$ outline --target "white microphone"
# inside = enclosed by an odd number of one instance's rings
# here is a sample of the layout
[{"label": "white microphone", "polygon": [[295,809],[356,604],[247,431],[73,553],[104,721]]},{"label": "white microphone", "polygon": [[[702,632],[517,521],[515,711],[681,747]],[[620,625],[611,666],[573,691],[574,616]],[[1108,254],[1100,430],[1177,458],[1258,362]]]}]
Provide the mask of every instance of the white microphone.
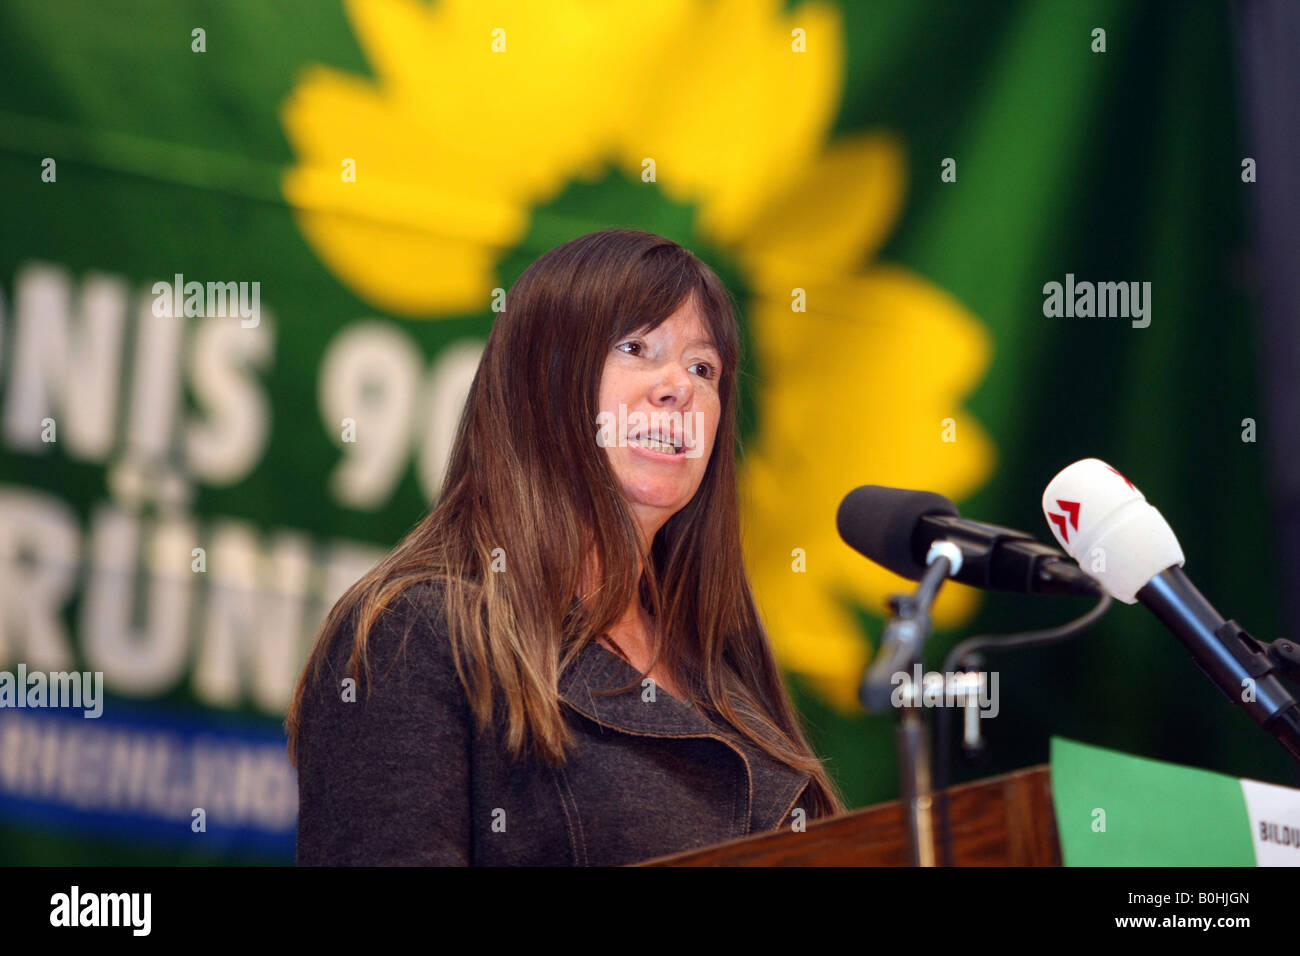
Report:
[{"label": "white microphone", "polygon": [[1183,572],[1184,554],[1169,524],[1133,484],[1118,471],[1099,459],[1084,459],[1066,467],[1050,481],[1041,500],[1047,521],[1062,548],[1115,599],[1130,604],[1141,602],[1188,648],[1198,666],[1233,704],[1240,706],[1262,727],[1274,735],[1300,761],[1300,707],[1274,673],[1274,663],[1263,646],[1234,621],[1227,621],[1209,604]]},{"label": "white microphone", "polygon": [[1184,565],[1184,554],[1169,524],[1128,479],[1104,462],[1091,457],[1068,466],[1053,478],[1044,492],[1042,506],[1050,528],[1063,549],[1115,599],[1128,604],[1137,603],[1137,591],[1167,568]]}]

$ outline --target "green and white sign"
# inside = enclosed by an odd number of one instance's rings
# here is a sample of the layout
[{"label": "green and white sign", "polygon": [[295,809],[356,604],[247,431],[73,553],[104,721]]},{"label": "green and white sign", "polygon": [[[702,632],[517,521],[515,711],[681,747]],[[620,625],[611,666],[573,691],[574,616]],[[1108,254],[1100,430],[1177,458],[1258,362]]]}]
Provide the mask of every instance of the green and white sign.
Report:
[{"label": "green and white sign", "polygon": [[1052,791],[1063,861],[1068,866],[1300,866],[1300,790],[1137,757],[1060,738],[1051,739]]}]

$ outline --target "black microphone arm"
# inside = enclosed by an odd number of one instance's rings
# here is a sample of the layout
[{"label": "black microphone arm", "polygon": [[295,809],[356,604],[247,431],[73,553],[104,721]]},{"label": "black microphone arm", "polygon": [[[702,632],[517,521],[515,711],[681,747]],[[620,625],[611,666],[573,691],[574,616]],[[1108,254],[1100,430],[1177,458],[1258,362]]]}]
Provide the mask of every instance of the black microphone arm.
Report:
[{"label": "black microphone arm", "polygon": [[1290,656],[1295,647],[1289,642],[1275,642],[1286,647],[1267,646],[1256,640],[1234,621],[1226,621],[1201,594],[1179,566],[1173,566],[1158,574],[1139,590],[1136,596],[1178,639],[1189,651],[1197,665],[1233,704],[1242,707],[1260,727],[1272,733],[1295,759],[1300,760],[1300,705],[1274,673],[1292,666],[1282,655]]},{"label": "black microphone arm", "polygon": [[1026,532],[962,518],[953,502],[936,493],[865,484],[847,494],[837,510],[836,525],[843,540],[858,552],[896,574],[915,581],[923,579],[930,561],[930,551],[935,542],[947,541],[961,553],[952,576],[958,582],[988,590],[1035,594],[1057,594],[1095,597],[1100,594],[1099,584],[1061,551],[1040,543]]},{"label": "black microphone arm", "polygon": [[988,590],[1030,594],[1097,596],[1102,592],[1096,581],[1059,550],[1039,542],[1027,533],[954,515],[927,514],[919,520],[914,536],[917,551],[925,551],[934,540],[946,540],[957,546],[963,555],[962,568],[954,578],[962,583]]}]

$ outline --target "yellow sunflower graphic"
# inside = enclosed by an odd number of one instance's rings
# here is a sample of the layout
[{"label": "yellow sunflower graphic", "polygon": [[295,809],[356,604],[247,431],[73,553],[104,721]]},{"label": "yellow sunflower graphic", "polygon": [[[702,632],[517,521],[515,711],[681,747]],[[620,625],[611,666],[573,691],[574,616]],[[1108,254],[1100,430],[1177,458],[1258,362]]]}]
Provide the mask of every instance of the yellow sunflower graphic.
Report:
[{"label": "yellow sunflower graphic", "polygon": [[[741,472],[748,569],[782,666],[847,714],[858,710],[855,688],[872,651],[854,608],[877,611],[905,582],[856,555],[838,539],[833,518],[841,496],[862,482],[931,489],[960,499],[978,488],[993,471],[994,451],[986,433],[960,404],[982,379],[992,355],[989,334],[958,301],[918,275],[873,260],[900,214],[907,184],[902,146],[887,133],[860,133],[829,140],[843,81],[844,53],[839,10],[811,1],[786,12],[779,0],[552,0],[544,5],[517,0],[345,0],[346,10],[374,78],[316,66],[302,76],[283,108],[282,122],[298,160],[282,184],[304,236],[337,278],[368,304],[399,317],[429,319],[478,313],[501,282],[497,266],[528,232],[533,212],[574,182],[590,180],[612,166],[655,191],[694,210],[693,234],[737,263],[751,297],[743,305],[761,376],[754,399],[760,430],[745,448]],[[977,592],[950,584],[934,609],[938,626],[951,626],[970,616]]]}]

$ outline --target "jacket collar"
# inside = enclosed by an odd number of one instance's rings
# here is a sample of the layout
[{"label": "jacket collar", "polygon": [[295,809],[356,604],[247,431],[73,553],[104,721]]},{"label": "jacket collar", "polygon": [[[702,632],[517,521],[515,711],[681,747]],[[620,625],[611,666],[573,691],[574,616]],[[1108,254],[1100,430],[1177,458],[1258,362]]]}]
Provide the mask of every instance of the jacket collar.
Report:
[{"label": "jacket collar", "polygon": [[[632,734],[665,737],[711,737],[722,741],[738,753],[746,767],[749,784],[749,817],[752,832],[769,830],[781,825],[811,778],[811,773],[792,768],[767,754],[729,725],[718,726],[690,707],[659,688],[653,702],[644,700],[640,672],[594,639],[587,644],[561,676],[559,683],[560,698],[576,711],[600,725]],[[601,694],[628,684],[634,686],[620,694]]]}]

